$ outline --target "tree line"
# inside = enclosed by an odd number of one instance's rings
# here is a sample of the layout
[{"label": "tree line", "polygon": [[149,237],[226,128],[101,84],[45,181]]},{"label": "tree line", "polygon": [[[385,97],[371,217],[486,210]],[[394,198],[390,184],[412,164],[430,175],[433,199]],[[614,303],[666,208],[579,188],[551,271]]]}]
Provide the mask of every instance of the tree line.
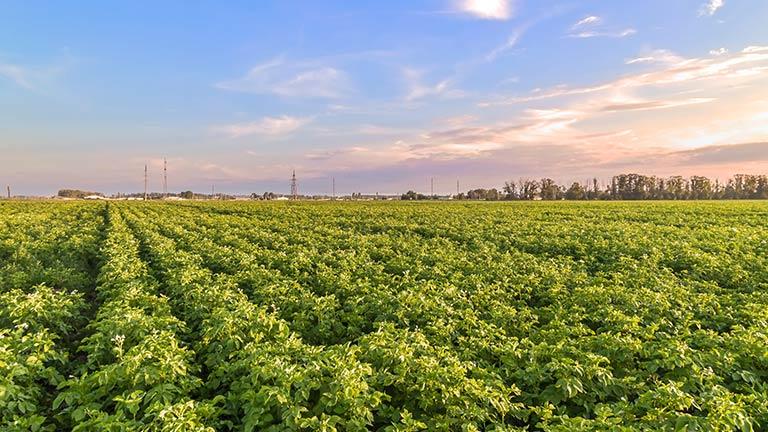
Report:
[{"label": "tree line", "polygon": [[[723,182],[702,176],[685,177],[681,176],[662,177],[637,174],[621,174],[612,177],[610,184],[601,186],[596,178],[587,183],[573,182],[570,186],[557,184],[552,178],[532,179],[520,179],[516,181],[509,181],[500,189],[474,189],[454,195],[452,199],[497,201],[506,200],[705,200],[730,199],[768,199],[768,175],[737,174]],[[440,198],[410,191],[400,197],[404,200],[422,200],[436,199]]]}]

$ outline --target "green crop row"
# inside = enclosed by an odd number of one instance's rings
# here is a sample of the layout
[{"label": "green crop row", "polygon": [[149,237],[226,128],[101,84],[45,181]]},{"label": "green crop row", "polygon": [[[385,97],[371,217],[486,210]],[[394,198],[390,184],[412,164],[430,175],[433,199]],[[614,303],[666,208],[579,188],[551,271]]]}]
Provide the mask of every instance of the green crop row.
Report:
[{"label": "green crop row", "polygon": [[121,203],[103,204],[0,203],[0,373],[0,412],[5,430],[284,431],[481,431],[755,431],[768,429],[768,206],[764,202],[532,203]]}]

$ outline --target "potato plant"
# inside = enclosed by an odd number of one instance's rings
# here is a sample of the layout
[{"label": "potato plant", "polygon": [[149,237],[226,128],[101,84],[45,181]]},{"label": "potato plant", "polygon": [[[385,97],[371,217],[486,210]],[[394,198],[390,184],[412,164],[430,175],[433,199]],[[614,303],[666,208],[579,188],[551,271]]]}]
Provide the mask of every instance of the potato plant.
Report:
[{"label": "potato plant", "polygon": [[0,430],[278,431],[756,431],[768,428],[768,206],[763,202],[434,203],[265,203],[219,202],[137,203],[3,203],[0,211]]}]

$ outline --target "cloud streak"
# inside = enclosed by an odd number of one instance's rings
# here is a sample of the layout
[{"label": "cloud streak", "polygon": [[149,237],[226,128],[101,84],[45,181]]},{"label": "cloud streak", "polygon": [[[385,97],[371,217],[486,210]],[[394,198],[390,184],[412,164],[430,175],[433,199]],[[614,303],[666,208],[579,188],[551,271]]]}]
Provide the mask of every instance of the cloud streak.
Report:
[{"label": "cloud streak", "polygon": [[629,64],[646,63],[660,63],[663,67],[654,71],[628,75],[606,83],[581,87],[557,86],[544,90],[537,90],[528,95],[511,97],[494,101],[481,102],[480,106],[485,107],[497,105],[509,105],[565,97],[590,94],[607,91],[638,89],[645,87],[656,87],[716,79],[721,80],[727,79],[734,80],[764,75],[768,74],[768,46],[754,46],[748,47],[737,53],[706,58],[680,58],[676,61],[674,56],[659,57],[647,56],[628,61]]},{"label": "cloud streak", "polygon": [[460,90],[453,88],[451,79],[443,79],[431,84],[424,83],[424,72],[420,70],[411,68],[402,68],[402,74],[407,86],[407,92],[405,98],[406,101],[411,102],[431,97],[444,98],[460,98],[464,96],[464,92]]},{"label": "cloud streak", "polygon": [[592,38],[602,37],[613,38],[623,38],[634,35],[638,32],[633,28],[628,28],[623,30],[614,32],[606,31],[585,31],[569,34],[569,37],[574,38],[579,38],[583,39]]},{"label": "cloud streak", "polygon": [[298,130],[312,121],[312,118],[284,116],[277,117],[265,117],[257,121],[216,126],[211,129],[216,133],[223,134],[233,138],[237,138],[254,135],[274,137],[279,137],[288,135]]},{"label": "cloud streak", "polygon": [[4,63],[0,63],[0,77],[3,77],[13,82],[17,85],[26,89],[32,89],[33,87],[30,77],[29,71],[17,65]]},{"label": "cloud streak", "polygon": [[333,99],[342,97],[349,92],[350,86],[347,74],[342,70],[331,66],[310,62],[290,62],[281,58],[277,58],[252,67],[245,76],[236,79],[218,82],[215,87],[223,90],[256,94],[273,94],[281,97],[296,98],[318,98]]},{"label": "cloud streak", "polygon": [[571,28],[575,30],[583,27],[592,26],[599,24],[603,21],[601,17],[592,15],[593,16],[588,16],[582,19],[573,25]]},{"label": "cloud streak", "polygon": [[746,143],[726,145],[716,145],[706,146],[690,150],[681,151],[670,153],[669,156],[677,159],[679,164],[692,165],[701,165],[731,163],[768,161],[768,142],[756,142],[752,143]]},{"label": "cloud streak", "polygon": [[572,38],[594,38],[598,37],[621,38],[632,36],[638,32],[632,27],[621,30],[609,30],[602,28],[603,20],[602,18],[596,15],[591,15],[583,18],[572,25],[570,29],[571,31],[568,36]]}]

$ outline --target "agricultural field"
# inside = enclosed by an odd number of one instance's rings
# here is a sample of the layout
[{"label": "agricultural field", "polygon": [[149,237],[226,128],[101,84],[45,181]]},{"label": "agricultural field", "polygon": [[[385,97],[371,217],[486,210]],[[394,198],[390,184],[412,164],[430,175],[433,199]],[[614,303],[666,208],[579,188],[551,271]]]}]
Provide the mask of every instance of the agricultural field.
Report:
[{"label": "agricultural field", "polygon": [[768,202],[436,203],[247,203],[15,202],[0,202],[0,431],[423,431],[768,431]]}]

